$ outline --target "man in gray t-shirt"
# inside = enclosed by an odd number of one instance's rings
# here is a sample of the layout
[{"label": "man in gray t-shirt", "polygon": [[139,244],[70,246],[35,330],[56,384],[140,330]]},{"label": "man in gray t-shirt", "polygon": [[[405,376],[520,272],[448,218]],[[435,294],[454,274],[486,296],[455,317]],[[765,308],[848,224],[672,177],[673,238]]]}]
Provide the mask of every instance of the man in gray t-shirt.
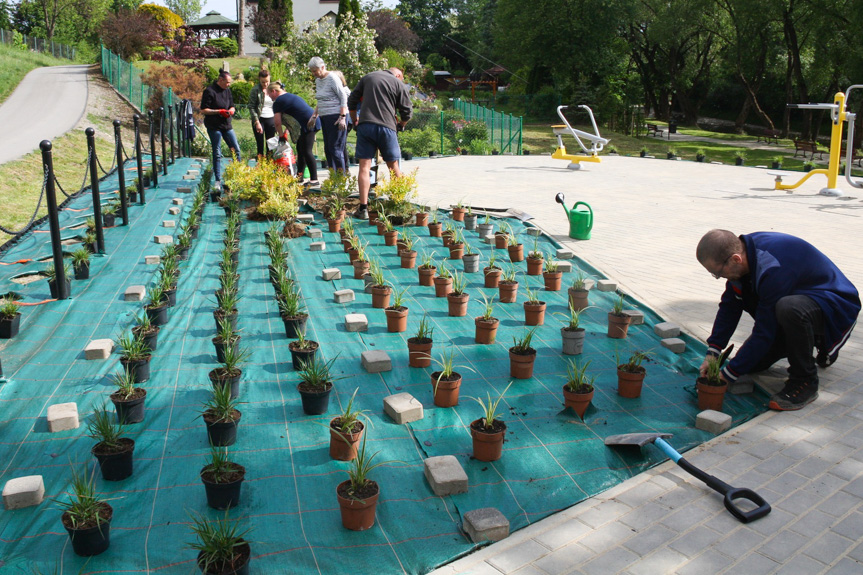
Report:
[{"label": "man in gray t-shirt", "polygon": [[[401,130],[411,117],[412,106],[407,87],[403,81],[403,72],[397,68],[372,72],[361,79],[348,98],[347,106],[357,133],[356,154],[359,164],[358,180],[360,200],[360,206],[353,216],[359,219],[368,219],[367,209],[370,184],[370,170],[372,160],[379,149],[393,177],[402,176],[398,163],[401,155],[396,132]],[[357,109],[361,103],[361,113],[358,118]],[[397,111],[400,117],[400,122],[396,116]]]}]

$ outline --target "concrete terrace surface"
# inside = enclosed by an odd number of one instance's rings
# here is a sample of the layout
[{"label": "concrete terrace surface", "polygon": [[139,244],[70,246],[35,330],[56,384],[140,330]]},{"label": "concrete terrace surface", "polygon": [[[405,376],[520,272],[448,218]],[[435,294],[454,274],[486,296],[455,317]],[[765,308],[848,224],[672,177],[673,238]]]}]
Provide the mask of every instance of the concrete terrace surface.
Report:
[{"label": "concrete terrace surface", "polygon": [[[863,329],[858,329],[844,348],[837,363],[820,373],[820,399],[799,412],[767,413],[685,454],[691,462],[733,486],[754,488],[774,506],[771,515],[750,524],[741,524],[724,509],[720,496],[668,461],[602,494],[560,512],[434,571],[435,575],[466,574],[679,574],[863,573]],[[534,216],[533,222],[648,306],[702,340],[708,336],[724,282],[713,279],[693,257],[697,242],[707,230],[720,226],[738,233],[779,230],[808,240],[835,261],[857,287],[863,287],[863,260],[860,256],[863,221],[863,192],[840,182],[848,198],[829,198],[816,193],[826,184],[823,176],[814,177],[795,192],[773,191],[773,178],[764,169],[613,156],[574,172],[547,156],[486,156],[404,161],[403,170],[418,168],[420,201],[443,208],[460,201],[473,206],[520,209]],[[567,218],[553,197],[563,191],[568,206],[583,200],[594,209],[595,222],[590,241],[569,240]],[[739,346],[751,330],[751,321],[744,321],[732,339]],[[803,174],[789,172],[785,182],[795,182]]]},{"label": "concrete terrace surface", "polygon": [[28,73],[15,90],[0,107],[0,123],[4,128],[4,137],[0,142],[0,164],[15,160],[37,149],[41,140],[51,140],[74,128],[85,112],[88,94],[87,75],[88,65],[69,65],[38,68]]}]

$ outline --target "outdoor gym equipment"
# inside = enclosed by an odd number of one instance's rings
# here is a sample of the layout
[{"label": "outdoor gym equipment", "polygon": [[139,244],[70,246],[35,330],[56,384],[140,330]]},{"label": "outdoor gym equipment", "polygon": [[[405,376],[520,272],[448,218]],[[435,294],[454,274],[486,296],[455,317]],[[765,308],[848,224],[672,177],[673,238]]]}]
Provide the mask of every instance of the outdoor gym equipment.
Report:
[{"label": "outdoor gym equipment", "polygon": [[853,157],[853,144],[855,113],[847,112],[845,105],[852,90],[863,87],[863,85],[851,85],[845,93],[839,92],[835,94],[833,103],[804,104],[789,104],[788,108],[810,110],[830,110],[832,123],[829,159],[827,168],[814,169],[807,173],[797,182],[793,184],[783,184],[782,179],[785,174],[770,172],[775,178],[775,190],[791,190],[798,187],[815,174],[824,174],[827,178],[827,186],[818,192],[822,195],[840,198],[843,194],[837,185],[841,150],[843,123],[848,121],[848,134],[846,148],[845,176],[848,183],[854,188],[863,188],[863,182],[853,180],[851,176],[851,161]]},{"label": "outdoor gym equipment", "polygon": [[[565,198],[563,193],[558,193],[555,198],[556,202],[562,205],[568,217],[570,225],[569,236],[574,239],[585,240],[589,240],[591,231],[593,224],[593,214],[592,209],[586,202],[576,202],[571,210],[565,207]],[[586,207],[587,211],[579,209],[580,206]]]},{"label": "outdoor gym equipment", "polygon": [[[598,154],[610,140],[601,137],[591,109],[586,105],[577,106],[587,111],[594,131],[592,134],[573,128],[569,123],[563,112],[569,106],[558,106],[557,113],[564,123],[563,125],[553,125],[552,129],[558,140],[558,148],[552,155],[553,159],[569,160],[570,164],[566,167],[572,170],[581,170],[580,162],[588,162],[601,163]],[[584,155],[567,154],[562,138],[564,134],[571,134],[583,151]],[[590,148],[586,147],[581,138],[590,140]]]}]

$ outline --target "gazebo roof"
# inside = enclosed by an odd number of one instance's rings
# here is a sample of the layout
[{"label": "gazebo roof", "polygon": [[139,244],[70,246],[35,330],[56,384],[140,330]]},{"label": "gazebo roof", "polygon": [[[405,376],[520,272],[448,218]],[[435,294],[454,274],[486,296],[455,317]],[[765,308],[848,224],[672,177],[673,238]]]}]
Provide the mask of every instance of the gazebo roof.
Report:
[{"label": "gazebo roof", "polygon": [[190,27],[195,28],[209,28],[209,29],[226,27],[238,27],[238,22],[229,19],[223,16],[217,11],[210,11],[202,18],[189,24]]}]

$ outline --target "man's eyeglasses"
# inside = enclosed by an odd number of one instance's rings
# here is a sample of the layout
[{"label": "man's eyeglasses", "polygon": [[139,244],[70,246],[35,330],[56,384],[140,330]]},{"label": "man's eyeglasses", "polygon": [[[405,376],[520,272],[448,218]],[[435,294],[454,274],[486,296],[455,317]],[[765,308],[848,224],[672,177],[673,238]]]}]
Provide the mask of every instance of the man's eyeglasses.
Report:
[{"label": "man's eyeglasses", "polygon": [[736,254],[733,253],[730,255],[725,259],[720,267],[717,272],[710,272],[712,276],[716,279],[722,279],[722,276],[720,275],[724,270],[724,269],[731,257],[732,257]]}]

